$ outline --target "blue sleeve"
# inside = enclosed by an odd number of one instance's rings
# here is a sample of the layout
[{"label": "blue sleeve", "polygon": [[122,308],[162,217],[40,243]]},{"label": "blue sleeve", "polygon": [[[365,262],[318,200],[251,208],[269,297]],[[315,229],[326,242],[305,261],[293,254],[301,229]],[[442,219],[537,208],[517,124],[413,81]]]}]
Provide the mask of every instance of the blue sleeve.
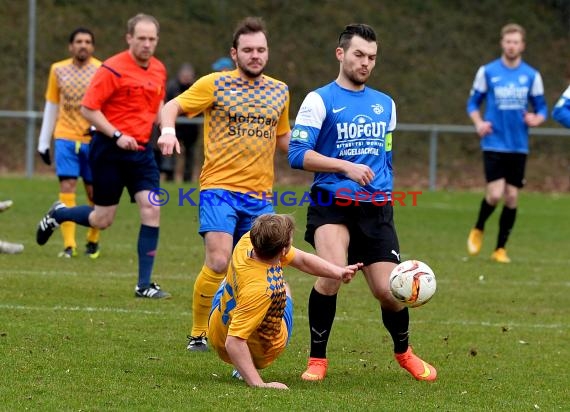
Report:
[{"label": "blue sleeve", "polygon": [[556,104],[552,112],[552,116],[554,120],[558,122],[564,126],[570,129],[570,100],[565,98],[566,97],[561,97]]},{"label": "blue sleeve", "polygon": [[548,117],[548,109],[544,95],[540,94],[542,95],[531,96],[530,95],[529,100],[536,114],[544,115],[545,119]]},{"label": "blue sleeve", "polygon": [[288,156],[289,165],[294,169],[303,169],[304,156],[307,150],[311,150],[306,145],[295,141],[291,140],[289,145]]},{"label": "blue sleeve", "polygon": [[486,93],[482,93],[478,91],[474,90],[472,90],[469,98],[467,102],[467,113],[468,115],[472,113],[473,111],[478,110],[482,102],[486,95]]},{"label": "blue sleeve", "polygon": [[289,165],[294,169],[303,169],[304,159],[305,153],[309,150],[313,150],[319,130],[311,127],[295,125],[291,133],[291,138],[288,153],[288,157]]}]

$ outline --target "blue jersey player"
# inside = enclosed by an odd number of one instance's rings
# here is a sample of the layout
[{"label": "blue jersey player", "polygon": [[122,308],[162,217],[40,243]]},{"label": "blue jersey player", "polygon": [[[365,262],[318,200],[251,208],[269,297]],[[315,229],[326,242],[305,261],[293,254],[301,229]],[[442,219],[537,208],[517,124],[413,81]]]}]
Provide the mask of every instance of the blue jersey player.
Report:
[{"label": "blue jersey player", "polygon": [[[394,101],[387,95],[365,86],[375,65],[377,53],[376,35],[372,27],[362,24],[347,25],[340,35],[336,53],[340,69],[335,81],[308,94],[299,111],[292,134],[288,155],[290,166],[316,173],[311,190],[312,202],[308,209],[305,239],[315,247],[318,256],[343,267],[348,263],[364,262],[363,272],[372,293],[380,302],[383,323],[393,339],[395,356],[401,366],[407,370],[418,380],[435,380],[436,369],[414,354],[408,344],[409,311],[393,298],[389,290],[388,279],[391,271],[400,261],[399,245],[393,218],[393,209],[390,200],[393,183],[392,158],[392,133],[396,126],[396,111]],[[302,380],[319,381],[326,377],[328,366],[326,350],[335,315],[337,294],[342,282],[333,279],[319,278],[312,289],[309,300],[309,319],[311,346],[307,370],[302,375]]]},{"label": "blue jersey player", "polygon": [[555,105],[552,112],[552,116],[554,120],[555,120],[564,126],[570,129],[570,87],[568,87],[563,93]]},{"label": "blue jersey player", "polygon": [[[475,227],[471,229],[467,242],[468,253],[473,256],[478,254],[482,248],[484,226],[486,221],[493,212],[500,200],[504,198],[504,206],[500,217],[497,245],[490,259],[502,263],[509,263],[510,259],[506,252],[505,246],[515,222],[519,190],[524,186],[525,167],[528,151],[528,128],[538,126],[546,120],[548,108],[545,101],[542,78],[539,72],[524,62],[521,57],[525,47],[525,30],[518,24],[508,24],[501,29],[501,57],[479,68],[476,75],[467,104],[467,111],[475,126],[483,153],[485,175],[487,183],[485,197],[482,201]],[[486,109],[483,117],[478,109],[484,100]],[[530,104],[535,112],[527,111]]]}]

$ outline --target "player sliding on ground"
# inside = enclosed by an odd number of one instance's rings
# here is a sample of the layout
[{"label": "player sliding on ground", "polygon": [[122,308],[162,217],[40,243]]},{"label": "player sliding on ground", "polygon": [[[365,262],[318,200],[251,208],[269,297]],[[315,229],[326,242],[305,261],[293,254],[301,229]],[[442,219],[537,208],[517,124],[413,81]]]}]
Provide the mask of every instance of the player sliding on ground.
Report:
[{"label": "player sliding on ground", "polygon": [[264,382],[258,371],[270,365],[284,350],[291,336],[293,325],[293,305],[289,288],[283,277],[283,267],[288,265],[307,273],[340,281],[349,282],[363,264],[354,264],[343,267],[332,264],[314,255],[292,247],[292,240],[295,226],[292,218],[287,215],[265,214],[256,219],[251,230],[240,239],[234,250],[226,276],[213,300],[208,332],[209,341],[222,360],[233,365],[237,371],[234,376],[241,376],[249,386],[282,389],[289,389],[285,384],[278,382]]}]

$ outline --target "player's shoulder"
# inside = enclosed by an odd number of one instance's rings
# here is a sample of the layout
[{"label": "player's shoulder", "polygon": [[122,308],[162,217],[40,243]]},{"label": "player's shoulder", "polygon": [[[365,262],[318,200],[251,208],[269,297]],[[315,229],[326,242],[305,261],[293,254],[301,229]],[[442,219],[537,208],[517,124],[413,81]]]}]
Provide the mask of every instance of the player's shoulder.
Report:
[{"label": "player's shoulder", "polygon": [[532,73],[539,73],[539,70],[525,61],[523,60],[522,59],[520,66],[519,66],[521,70],[526,71]]},{"label": "player's shoulder", "polygon": [[91,57],[89,63],[89,64],[94,66],[96,67],[100,67],[102,63],[102,61],[95,57]]},{"label": "player's shoulder", "polygon": [[366,88],[365,86],[364,92],[371,98],[387,100],[393,101],[392,97],[386,93],[377,89],[373,88],[367,86]]},{"label": "player's shoulder", "polygon": [[68,58],[54,62],[51,66],[52,69],[55,69],[71,65],[73,64],[73,59],[71,58]]},{"label": "player's shoulder", "polygon": [[288,85],[283,81],[279,80],[275,78],[264,74],[263,76],[264,82],[265,82],[276,88],[284,89],[288,89]]},{"label": "player's shoulder", "polygon": [[150,61],[150,65],[152,65],[155,70],[165,72],[165,74],[167,70],[166,67],[162,61],[157,58],[153,56]]}]

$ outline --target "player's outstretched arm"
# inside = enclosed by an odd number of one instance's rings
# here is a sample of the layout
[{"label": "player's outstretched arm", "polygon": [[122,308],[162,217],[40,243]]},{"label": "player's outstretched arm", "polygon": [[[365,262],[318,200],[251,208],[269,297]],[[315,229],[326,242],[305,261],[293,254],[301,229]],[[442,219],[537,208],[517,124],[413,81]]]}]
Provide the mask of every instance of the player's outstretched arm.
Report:
[{"label": "player's outstretched arm", "polygon": [[278,382],[274,382],[264,383],[255,366],[247,345],[247,341],[241,338],[229,335],[226,338],[225,346],[229,356],[233,364],[248,385],[252,387],[284,389],[289,389],[285,384]]},{"label": "player's outstretched arm", "polygon": [[295,256],[289,265],[306,273],[316,276],[329,278],[342,281],[348,283],[356,274],[356,272],[364,265],[361,263],[350,265],[344,267],[338,266],[327,261],[318,256],[295,248]]},{"label": "player's outstretched arm", "polygon": [[161,131],[161,135],[157,141],[157,145],[161,151],[162,155],[166,156],[170,156],[175,152],[180,155],[180,145],[175,133],[175,127],[176,119],[182,112],[180,105],[173,98],[163,106],[160,112]]}]

